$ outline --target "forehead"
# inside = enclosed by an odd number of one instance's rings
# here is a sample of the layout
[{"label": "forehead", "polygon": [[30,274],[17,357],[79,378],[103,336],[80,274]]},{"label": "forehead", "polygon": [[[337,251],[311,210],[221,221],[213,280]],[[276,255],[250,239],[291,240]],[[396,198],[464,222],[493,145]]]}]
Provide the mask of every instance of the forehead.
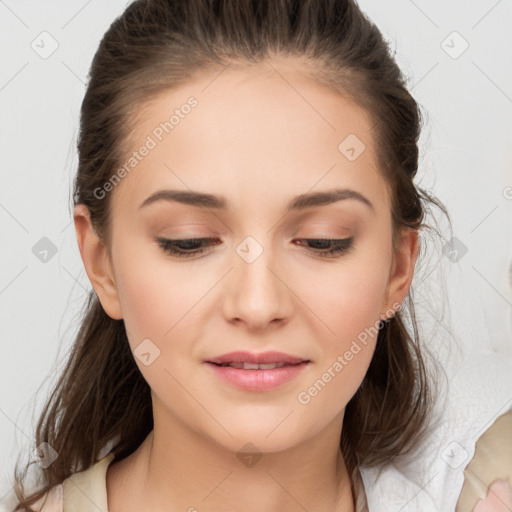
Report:
[{"label": "forehead", "polygon": [[129,144],[124,165],[133,153],[146,146],[145,156],[139,157],[115,190],[113,201],[138,203],[158,188],[187,189],[218,193],[230,197],[230,204],[241,206],[283,199],[312,190],[339,187],[354,188],[388,207],[387,193],[383,193],[385,184],[377,167],[371,120],[366,111],[345,97],[299,72],[292,64],[275,64],[238,69],[228,68],[221,72],[202,73],[178,88],[164,91],[140,107],[130,123]]}]

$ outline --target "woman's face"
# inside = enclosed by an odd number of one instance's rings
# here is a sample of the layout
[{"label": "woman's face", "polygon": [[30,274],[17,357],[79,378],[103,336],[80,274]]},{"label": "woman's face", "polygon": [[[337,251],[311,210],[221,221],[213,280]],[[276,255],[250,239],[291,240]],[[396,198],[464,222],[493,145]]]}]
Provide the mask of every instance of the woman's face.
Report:
[{"label": "woman's face", "polygon": [[[408,291],[414,258],[414,237],[409,238],[395,266],[392,261],[390,201],[384,181],[377,170],[370,120],[359,107],[281,63],[275,72],[270,66],[207,75],[158,97],[138,112],[121,181],[108,183],[97,195],[112,194],[112,287],[100,285],[89,267],[87,271],[105,309],[112,318],[123,318],[137,365],[153,391],[155,421],[176,422],[235,451],[249,441],[263,451],[279,451],[298,444],[330,427],[340,428],[345,406],[361,384],[373,354],[381,315],[389,317]],[[207,362],[236,350],[256,355],[275,350],[307,362],[283,369],[226,369]],[[171,194],[149,199],[163,190],[212,195],[206,206],[171,200]],[[191,254],[185,258],[171,253],[158,240],[209,239],[203,243],[180,243],[175,246]],[[323,202],[294,201],[299,196],[337,191],[351,191]],[[305,239],[350,240],[339,245],[341,253],[324,254],[337,245]]]}]

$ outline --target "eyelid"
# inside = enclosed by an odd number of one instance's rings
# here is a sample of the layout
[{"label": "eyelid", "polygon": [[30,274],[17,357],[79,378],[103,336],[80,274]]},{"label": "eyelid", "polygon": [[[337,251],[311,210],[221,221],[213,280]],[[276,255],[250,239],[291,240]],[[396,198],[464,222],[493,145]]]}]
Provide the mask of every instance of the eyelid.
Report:
[{"label": "eyelid", "polygon": [[[300,246],[305,246],[306,250],[315,257],[319,257],[323,259],[337,259],[353,251],[355,236],[345,238],[319,237],[314,238],[310,237],[294,238],[293,241],[298,241]],[[195,237],[197,238],[179,239],[173,239],[157,238],[156,241],[162,250],[177,258],[193,259],[197,256],[210,252],[211,247],[218,245],[219,242],[211,244],[211,240],[219,240],[218,237]],[[179,249],[179,243],[183,244],[188,242],[199,243],[199,247],[192,249]],[[326,242],[330,245],[330,249],[310,247],[310,243],[315,243],[318,242]],[[307,242],[304,245],[303,241]]]}]

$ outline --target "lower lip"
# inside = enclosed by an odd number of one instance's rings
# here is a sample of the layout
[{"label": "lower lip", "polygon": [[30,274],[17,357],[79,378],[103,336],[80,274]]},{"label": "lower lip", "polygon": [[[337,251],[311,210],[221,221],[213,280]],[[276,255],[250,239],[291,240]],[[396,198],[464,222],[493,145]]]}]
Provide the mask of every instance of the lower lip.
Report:
[{"label": "lower lip", "polygon": [[216,375],[225,381],[239,388],[249,391],[264,391],[276,388],[290,381],[301,373],[309,363],[305,362],[294,365],[289,365],[269,370],[257,369],[259,370],[252,370],[240,369],[228,366],[220,366],[213,363],[205,363],[212,368]]}]

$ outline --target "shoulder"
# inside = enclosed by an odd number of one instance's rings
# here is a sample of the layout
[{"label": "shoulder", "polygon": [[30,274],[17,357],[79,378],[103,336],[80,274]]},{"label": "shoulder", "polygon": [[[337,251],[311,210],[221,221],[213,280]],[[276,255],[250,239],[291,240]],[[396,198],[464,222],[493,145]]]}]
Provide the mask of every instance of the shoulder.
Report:
[{"label": "shoulder", "polygon": [[114,458],[114,454],[111,453],[102,459],[83,471],[74,473],[67,478],[60,484],[55,486],[44,494],[32,507],[36,512],[75,512],[79,510],[82,512],[108,512],[107,507],[106,482],[106,472],[110,463]]},{"label": "shoulder", "polygon": [[[496,353],[481,351],[464,356],[461,363],[447,365],[447,376],[439,379],[439,392],[436,397],[434,410],[429,420],[428,427],[429,434],[409,453],[394,460],[393,466],[399,474],[392,478],[393,470],[386,470],[373,486],[373,479],[365,483],[376,510],[382,510],[381,504],[387,502],[393,494],[401,496],[401,487],[413,487],[415,483],[421,491],[417,497],[427,494],[434,506],[422,506],[417,509],[421,511],[442,510],[456,511],[456,503],[462,504],[461,489],[469,479],[468,474],[477,463],[469,465],[476,452],[487,452],[485,467],[497,469],[498,463],[511,465],[509,452],[502,448],[506,441],[510,447],[512,431],[506,423],[511,416],[506,414],[512,410],[512,366],[510,362]],[[480,512],[472,509],[477,499],[485,497],[489,484],[494,483],[492,470],[485,491],[466,506],[460,505],[456,512]],[[502,440],[491,448],[489,444],[491,438]],[[500,453],[498,458],[493,455],[491,451]],[[389,485],[384,481],[389,479]]]},{"label": "shoulder", "polygon": [[490,507],[485,508],[484,502],[491,506],[491,500],[498,499],[512,508],[512,408],[505,413],[497,417],[476,441],[474,456],[464,470],[464,482],[456,510],[494,510]]},{"label": "shoulder", "polygon": [[364,486],[364,491],[366,496],[367,510],[363,507],[355,510],[368,511],[404,512],[406,510],[408,512],[440,512],[441,509],[437,507],[428,492],[417,484],[403,472],[398,470],[394,465],[386,465],[383,467],[373,467],[361,466],[360,471]]},{"label": "shoulder", "polygon": [[82,512],[108,512],[107,506],[106,477],[107,468],[114,458],[114,454],[111,453],[106,456],[87,469],[73,474],[62,483],[63,491],[63,512],[74,512],[78,510]]},{"label": "shoulder", "polygon": [[48,491],[38,500],[32,505],[33,509],[38,512],[63,512],[63,488],[62,484],[60,484],[55,486]]},{"label": "shoulder", "polygon": [[[475,504],[462,507],[461,491],[464,485],[469,479],[468,474],[476,463],[469,465],[477,452],[487,450],[488,437],[507,437],[506,432],[494,433],[495,429],[489,430],[496,422],[496,429],[504,419],[497,421],[512,409],[512,365],[509,360],[494,352],[483,350],[465,354],[460,363],[454,364],[447,373],[447,379],[440,382],[441,393],[436,401],[436,417],[430,428],[432,434],[422,445],[422,455],[417,459],[420,463],[414,472],[409,472],[414,479],[432,495],[439,509],[470,512]],[[490,468],[497,466],[490,457],[485,465]],[[487,496],[485,492],[477,497]],[[500,455],[506,457],[506,451]],[[462,508],[456,508],[458,502]]]}]

